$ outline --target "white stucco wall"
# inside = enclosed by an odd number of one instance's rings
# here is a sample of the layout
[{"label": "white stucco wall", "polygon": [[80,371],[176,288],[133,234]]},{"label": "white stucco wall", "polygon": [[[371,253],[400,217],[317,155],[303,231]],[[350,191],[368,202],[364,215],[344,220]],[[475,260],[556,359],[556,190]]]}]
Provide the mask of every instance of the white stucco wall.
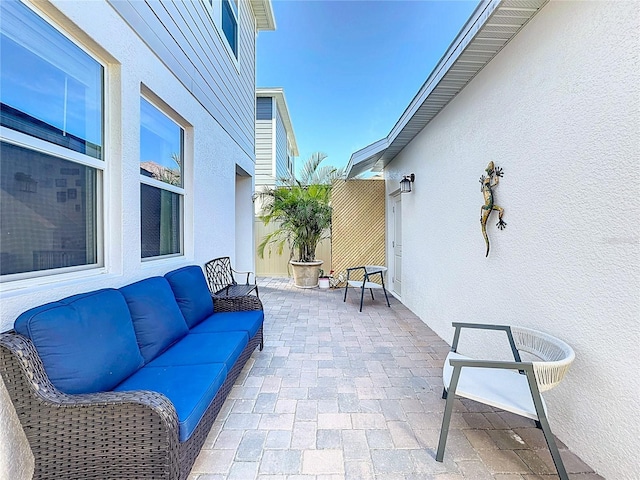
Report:
[{"label": "white stucco wall", "polygon": [[[253,220],[251,205],[252,178],[243,181],[242,192],[248,196],[245,201],[236,198],[236,164],[247,172],[254,172],[254,159],[248,156],[126,25],[105,1],[77,2],[55,1],[57,12],[49,5],[43,4],[68,32],[75,32],[75,38],[107,64],[106,123],[106,168],[104,178],[105,200],[105,268],[97,270],[0,285],[0,331],[10,330],[16,317],[26,309],[73,294],[103,287],[118,287],[152,275],[159,275],[188,264],[202,264],[212,258],[227,255],[235,257],[237,249],[243,256],[253,252],[253,236],[249,233],[238,239],[234,238],[235,230],[252,232]],[[184,257],[145,262],[140,259],[140,219],[139,132],[141,83],[165,102],[188,123],[185,133],[185,156]],[[33,459],[3,383],[0,387],[0,480],[20,480],[32,477]],[[243,205],[244,215],[236,215],[236,205]]]},{"label": "white stucco wall", "polygon": [[[639,175],[640,129],[640,11],[636,2],[561,2],[552,0],[477,77],[385,169],[388,194],[397,189],[401,175],[416,173],[413,193],[402,196],[403,261],[402,301],[443,338],[452,341],[451,321],[519,324],[540,329],[564,339],[575,348],[577,358],[564,383],[546,395],[553,432],[572,450],[607,479],[638,479],[637,453],[640,449],[640,378],[637,359],[640,352],[640,179]],[[506,230],[496,229],[497,212],[488,220],[491,251],[487,259],[479,222],[482,197],[479,180],[490,159],[505,170],[496,192],[496,203],[505,208]],[[475,340],[461,344],[470,353],[494,351],[495,337],[469,337]]]}]

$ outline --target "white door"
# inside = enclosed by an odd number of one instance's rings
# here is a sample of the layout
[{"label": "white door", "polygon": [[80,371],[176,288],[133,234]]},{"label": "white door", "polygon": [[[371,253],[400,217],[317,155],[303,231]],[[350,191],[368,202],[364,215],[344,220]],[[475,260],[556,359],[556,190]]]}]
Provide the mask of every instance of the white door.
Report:
[{"label": "white door", "polygon": [[402,220],[401,195],[399,194],[393,197],[393,238],[392,242],[393,256],[393,273],[392,286],[394,293],[401,297],[402,269]]}]

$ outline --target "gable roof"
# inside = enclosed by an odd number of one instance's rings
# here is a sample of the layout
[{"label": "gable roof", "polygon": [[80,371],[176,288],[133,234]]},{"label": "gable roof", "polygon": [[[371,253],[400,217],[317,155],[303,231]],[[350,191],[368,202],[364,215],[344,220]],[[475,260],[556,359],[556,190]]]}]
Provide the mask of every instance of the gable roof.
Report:
[{"label": "gable roof", "polygon": [[256,89],[256,97],[271,97],[275,98],[277,107],[280,112],[282,120],[286,130],[288,139],[291,145],[293,155],[297,157],[299,155],[298,148],[291,120],[289,115],[289,111],[283,88],[279,87],[260,87]]},{"label": "gable roof", "polygon": [[381,171],[498,53],[549,0],[483,0],[478,6],[404,112],[386,137],[353,153],[347,166],[347,178],[351,178],[369,170]]}]

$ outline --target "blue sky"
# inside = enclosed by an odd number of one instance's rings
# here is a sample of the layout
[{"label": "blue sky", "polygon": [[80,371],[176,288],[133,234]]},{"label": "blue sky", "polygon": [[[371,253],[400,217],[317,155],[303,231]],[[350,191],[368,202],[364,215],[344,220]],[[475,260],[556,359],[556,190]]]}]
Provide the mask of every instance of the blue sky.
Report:
[{"label": "blue sky", "polygon": [[259,32],[257,43],[257,87],[283,87],[300,153],[296,164],[301,165],[313,152],[322,151],[328,155],[326,163],[341,167],[347,163],[352,153],[386,136],[433,69],[475,8],[478,1],[452,0],[448,1],[404,0],[385,1],[309,0],[272,0],[277,29],[272,32]]}]

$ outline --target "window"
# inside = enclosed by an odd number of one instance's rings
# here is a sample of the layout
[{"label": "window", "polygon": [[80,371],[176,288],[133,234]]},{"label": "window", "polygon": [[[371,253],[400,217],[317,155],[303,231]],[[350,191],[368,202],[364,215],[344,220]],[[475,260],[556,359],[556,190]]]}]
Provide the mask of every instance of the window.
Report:
[{"label": "window", "polygon": [[238,57],[237,42],[237,29],[238,24],[237,19],[238,11],[237,0],[222,0],[222,28],[226,38],[236,58]]},{"label": "window", "polygon": [[231,54],[237,59],[238,57],[238,22],[239,15],[238,4],[238,0],[204,0],[206,7],[213,22],[221,33],[225,38]]},{"label": "window", "polygon": [[0,30],[0,125],[0,274],[3,280],[16,279],[16,273],[25,276],[41,275],[50,270],[95,267],[101,263],[99,228],[101,221],[99,196],[103,168],[103,113],[104,69],[102,65],[21,2],[3,0],[0,4],[1,25]]},{"label": "window", "polygon": [[1,121],[2,125],[24,133],[98,159],[102,159],[102,97],[103,67],[91,57],[21,3],[14,1],[2,1],[1,75],[2,107]]},{"label": "window", "polygon": [[184,192],[183,181],[184,130],[170,118],[145,98],[141,96],[140,163],[141,185],[141,257],[147,258],[171,255],[182,254],[182,208]]}]

